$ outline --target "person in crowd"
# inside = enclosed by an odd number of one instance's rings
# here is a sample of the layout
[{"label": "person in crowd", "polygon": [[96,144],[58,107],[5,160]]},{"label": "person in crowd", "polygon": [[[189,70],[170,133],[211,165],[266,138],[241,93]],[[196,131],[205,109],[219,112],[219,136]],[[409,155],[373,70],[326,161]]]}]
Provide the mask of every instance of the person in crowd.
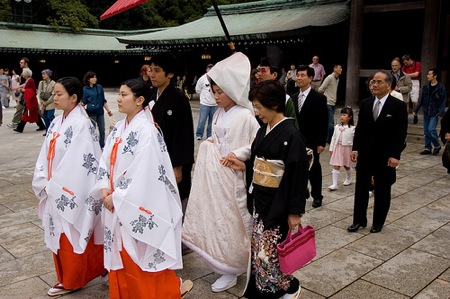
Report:
[{"label": "person in crowd", "polygon": [[355,128],[354,124],[353,111],[351,107],[346,107],[340,110],[340,115],[341,123],[335,126],[331,141],[329,150],[331,155],[330,164],[333,168],[332,173],[332,184],[328,188],[329,191],[334,191],[338,189],[338,180],[340,171],[340,167],[344,167],[346,174],[346,178],[343,184],[345,186],[349,186],[352,181],[351,175],[354,164],[351,160],[351,155]]},{"label": "person in crowd", "polygon": [[103,204],[104,244],[104,266],[109,272],[109,281],[110,299],[124,298],[164,298],[173,299],[181,297],[181,281],[174,270],[182,268],[181,241],[181,226],[182,214],[180,198],[176,185],[176,181],[166,146],[148,107],[152,91],[139,78],[126,81],[120,87],[118,102],[119,111],[127,116],[117,123],[107,139],[105,147],[99,163],[98,181],[92,194],[95,199],[100,196]]},{"label": "person in crowd", "polygon": [[151,108],[157,124],[161,128],[174,171],[180,194],[185,209],[191,186],[191,176],[192,166],[194,162],[194,134],[193,121],[191,109],[189,102],[184,93],[178,90],[170,83],[172,78],[176,72],[177,60],[172,54],[167,53],[153,56],[150,63],[152,84],[157,90],[152,97]]},{"label": "person in crowd", "polygon": [[7,97],[10,88],[9,85],[9,81],[7,75],[4,74],[4,70],[1,66],[0,69],[0,101],[2,106],[2,110],[3,110],[9,107],[9,101]]},{"label": "person in crowd", "polygon": [[396,91],[396,79],[395,81],[393,77],[392,85],[391,83],[390,92],[389,90],[390,95],[398,99],[403,101],[403,96],[400,92]]},{"label": "person in crowd", "polygon": [[[257,69],[256,79],[258,83],[264,81],[268,80],[279,79],[280,75],[279,68],[274,60],[279,60],[282,58],[272,56],[266,57],[262,59],[260,64]],[[290,96],[287,93],[285,97],[286,98],[285,111],[285,116],[295,119],[295,124],[298,128],[298,121],[297,123],[295,108],[294,103]],[[264,123],[258,118],[260,125]]]},{"label": "person in crowd", "polygon": [[286,92],[289,96],[291,96],[297,92],[298,92],[298,87],[296,84],[296,71],[297,73],[296,67],[294,63],[293,62],[290,66],[290,70],[287,73],[286,78],[286,82],[285,86]]},{"label": "person in crowd", "polygon": [[142,65],[139,78],[145,83],[147,87],[151,90],[152,94],[155,92],[155,88],[153,86],[151,82],[150,75],[150,66],[149,64],[146,64]]},{"label": "person in crowd", "polygon": [[95,130],[83,108],[79,104],[83,94],[81,82],[73,77],[64,77],[57,81],[54,88],[54,99],[56,109],[61,110],[62,114],[55,118],[50,126],[36,163],[32,184],[35,195],[39,201],[38,214],[42,221],[45,244],[53,253],[58,283],[48,291],[48,296],[57,296],[69,293],[80,289],[93,279],[105,273],[103,265],[103,230],[94,230],[95,222],[100,222],[101,203],[100,199],[96,200],[89,196],[89,192],[96,182],[100,156],[101,152]]},{"label": "person in crowd", "polygon": [[393,83],[395,82],[395,86],[393,85],[392,90],[394,90],[401,93],[404,102],[405,102],[407,106],[410,100],[410,95],[409,97],[412,87],[412,81],[409,75],[406,75],[401,69],[401,63],[400,58],[396,57],[392,60],[391,65],[391,69],[392,69],[391,73],[393,77]]},{"label": "person in crowd", "polygon": [[282,67],[281,70],[281,75],[279,79],[280,85],[281,83],[284,87],[286,82],[287,73],[284,67]]},{"label": "person in crowd", "polygon": [[153,88],[150,77],[150,65],[146,64],[145,64],[141,66],[140,77],[147,87],[152,88]]},{"label": "person in crowd", "polygon": [[37,131],[42,131],[46,129],[45,125],[39,115],[39,107],[37,98],[36,93],[36,86],[34,80],[30,77],[32,77],[32,71],[28,68],[24,68],[22,71],[22,77],[26,80],[24,85],[18,89],[23,93],[22,98],[24,102],[24,112],[20,122],[14,130],[19,133],[23,133],[24,128],[27,123],[37,123],[38,127]]},{"label": "person in crowd", "polygon": [[91,119],[94,125],[98,125],[99,134],[100,136],[99,141],[101,149],[103,149],[105,145],[105,127],[104,108],[110,117],[113,115],[112,111],[108,107],[106,98],[105,97],[103,87],[97,83],[97,77],[95,72],[89,71],[85,75],[83,79],[84,86],[83,91],[83,97],[81,100],[82,105],[84,105],[87,113]]},{"label": "person in crowd", "polygon": [[209,80],[207,74],[214,64],[208,64],[206,69],[206,73],[200,77],[196,84],[195,89],[196,93],[198,93],[200,97],[200,108],[199,115],[198,124],[196,132],[196,136],[197,140],[201,140],[204,134],[206,121],[207,122],[206,135],[208,139],[211,135],[212,121],[214,114],[218,108],[217,104],[213,96]]},{"label": "person in crowd", "polygon": [[316,54],[312,59],[312,63],[308,66],[314,69],[314,74],[312,82],[311,80],[311,85],[312,89],[317,91],[322,83],[322,82],[325,77],[325,70],[322,64],[319,63],[319,58]]},{"label": "person in crowd", "polygon": [[54,96],[53,91],[55,83],[51,78],[53,73],[50,69],[46,69],[42,71],[42,76],[43,80],[40,81],[38,87],[38,97],[43,111],[42,116],[44,120],[45,125],[46,129],[46,134],[51,123],[54,118],[55,109],[54,102]]},{"label": "person in crowd", "polygon": [[353,223],[346,229],[350,232],[355,232],[362,228],[367,226],[367,212],[370,188],[373,180],[374,194],[374,207],[373,222],[370,233],[381,233],[390,207],[391,195],[391,186],[396,182],[396,168],[400,162],[400,156],[406,145],[406,138],[408,122],[406,104],[390,95],[389,91],[392,80],[391,72],[377,71],[371,81],[371,89],[373,96],[361,102],[352,150],[352,161],[357,162],[356,169],[356,181],[354,203]]},{"label": "person in crowd", "polygon": [[193,78],[191,83],[189,87],[189,92],[190,98],[192,101],[194,94],[195,92],[196,94],[196,86],[199,78],[198,78],[196,74]]},{"label": "person in crowd", "polygon": [[211,286],[213,292],[219,292],[224,291],[236,285],[238,275],[246,272],[250,254],[250,242],[252,218],[247,209],[247,197],[244,172],[230,169],[221,165],[220,160],[231,152],[241,159],[246,158],[249,154],[250,146],[259,128],[248,95],[250,83],[250,62],[244,54],[238,52],[219,62],[207,73],[215,99],[219,107],[213,118],[214,123],[211,137],[200,144],[193,179],[192,188],[186,213],[183,229],[183,243],[202,256],[213,271],[222,275]]},{"label": "person in crowd", "polygon": [[337,100],[337,91],[339,83],[339,78],[342,73],[342,66],[339,64],[333,64],[333,73],[327,76],[321,85],[318,89],[319,92],[324,94],[327,98],[328,120],[328,126],[327,143],[330,143],[333,134],[334,126],[334,121],[335,107]]},{"label": "person in crowd", "polygon": [[313,161],[309,173],[309,179],[311,186],[311,195],[313,199],[312,207],[316,208],[321,206],[323,197],[322,192],[322,170],[320,162],[320,155],[323,151],[326,145],[328,118],[327,100],[324,95],[312,89],[311,85],[314,75],[314,69],[303,64],[297,70],[297,84],[300,89],[299,93],[292,95],[296,109],[297,119],[300,132],[304,138],[306,146],[313,150]]},{"label": "person in crowd", "polygon": [[[16,110],[13,117],[11,124],[6,125],[10,128],[11,128],[15,129],[22,118],[25,110],[25,106],[21,104],[20,98],[23,98],[23,89],[25,85],[26,80],[24,76],[21,74],[19,78],[19,83],[20,83],[16,90],[19,92],[15,94],[19,97],[19,100],[16,106]],[[29,59],[26,57],[22,57],[19,63],[20,67],[23,71],[24,68],[29,68]],[[25,103],[24,101],[21,102]]]},{"label": "person in crowd", "polygon": [[301,218],[305,211],[308,176],[308,161],[305,144],[292,119],[284,118],[285,92],[283,86],[276,80],[268,80],[258,84],[250,91],[249,98],[253,105],[256,115],[264,121],[264,125],[260,128],[251,147],[251,156],[245,163],[231,154],[221,161],[224,166],[237,170],[246,169],[249,185],[248,209],[253,214],[252,244],[251,248],[252,270],[250,280],[244,297],[251,299],[268,298],[296,299],[300,297],[302,290],[298,279],[293,276],[281,272],[278,258],[277,245],[285,239],[289,230],[295,231],[301,223]]},{"label": "person in crowd", "polygon": [[[439,73],[436,68],[428,69],[427,76],[428,84],[424,85],[422,91],[419,101],[412,114],[416,116],[421,107],[423,111],[423,118],[424,126],[423,124],[424,133],[425,149],[419,154],[426,155],[430,154],[437,155],[441,149],[441,147],[436,129],[438,122],[444,115],[447,102],[447,94],[445,86],[438,80]],[[434,147],[432,151],[432,146]]]},{"label": "person in crowd", "polygon": [[409,54],[402,55],[403,64],[402,71],[409,76],[412,82],[412,87],[410,93],[410,100],[412,104],[412,111],[414,111],[418,102],[420,91],[421,68],[421,63],[413,60]]},{"label": "person in crowd", "polygon": [[20,72],[18,68],[14,68],[13,70],[12,68],[11,85],[11,98],[14,102],[14,108],[19,103],[20,95],[20,91],[18,96],[17,94],[16,96],[16,92],[18,88],[20,85],[20,75],[19,77]]}]

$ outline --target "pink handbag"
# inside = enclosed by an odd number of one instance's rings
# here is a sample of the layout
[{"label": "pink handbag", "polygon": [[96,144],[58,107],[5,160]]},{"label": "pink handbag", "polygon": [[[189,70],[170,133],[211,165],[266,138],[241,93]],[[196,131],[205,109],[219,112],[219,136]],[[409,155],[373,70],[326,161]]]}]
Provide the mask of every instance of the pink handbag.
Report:
[{"label": "pink handbag", "polygon": [[313,226],[304,226],[306,227],[299,226],[298,232],[292,234],[290,229],[285,240],[277,246],[279,259],[280,268],[283,273],[290,275],[312,260],[316,255],[315,232]]}]

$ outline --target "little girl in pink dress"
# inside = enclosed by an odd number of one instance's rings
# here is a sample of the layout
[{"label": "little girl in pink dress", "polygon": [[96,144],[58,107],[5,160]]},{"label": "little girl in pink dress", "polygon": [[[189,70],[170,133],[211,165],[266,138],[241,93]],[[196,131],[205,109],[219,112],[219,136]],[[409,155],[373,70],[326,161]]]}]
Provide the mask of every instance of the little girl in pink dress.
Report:
[{"label": "little girl in pink dress", "polygon": [[340,114],[341,123],[336,125],[330,145],[330,149],[331,156],[330,163],[333,167],[332,172],[332,184],[328,188],[329,191],[334,191],[338,189],[338,180],[340,167],[343,166],[346,171],[346,178],[343,184],[345,186],[350,185],[352,181],[351,176],[351,170],[354,164],[351,160],[352,147],[355,129],[353,117],[353,111],[351,107],[346,107],[341,110]]}]

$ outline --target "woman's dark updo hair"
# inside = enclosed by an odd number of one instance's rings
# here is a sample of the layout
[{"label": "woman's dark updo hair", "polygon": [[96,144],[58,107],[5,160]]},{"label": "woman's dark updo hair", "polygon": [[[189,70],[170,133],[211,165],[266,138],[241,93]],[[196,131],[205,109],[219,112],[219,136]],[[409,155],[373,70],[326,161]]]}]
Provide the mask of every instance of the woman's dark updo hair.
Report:
[{"label": "woman's dark updo hair", "polygon": [[284,114],[286,98],[285,90],[278,80],[266,80],[259,83],[252,87],[249,94],[249,100],[253,102],[254,100],[258,100],[261,104],[264,107],[271,110],[275,110],[276,112],[280,112]]},{"label": "woman's dark updo hair", "polygon": [[135,97],[140,97],[140,96],[144,97],[143,107],[144,107],[148,106],[149,102],[150,102],[152,93],[149,87],[144,82],[141,78],[137,78],[135,79],[131,79],[126,81],[121,84],[129,87],[133,93]]},{"label": "woman's dark updo hair", "polygon": [[83,87],[81,83],[77,78],[73,77],[64,77],[60,79],[55,83],[59,83],[64,86],[69,95],[70,96],[75,95],[73,94],[77,95],[77,102],[78,104],[81,100],[83,96]]}]

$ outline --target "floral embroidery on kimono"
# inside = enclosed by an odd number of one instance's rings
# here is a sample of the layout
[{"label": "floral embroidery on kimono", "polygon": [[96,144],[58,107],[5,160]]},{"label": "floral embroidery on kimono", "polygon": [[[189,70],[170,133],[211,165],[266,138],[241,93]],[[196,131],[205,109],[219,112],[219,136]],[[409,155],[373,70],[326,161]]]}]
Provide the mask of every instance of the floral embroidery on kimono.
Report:
[{"label": "floral embroidery on kimono", "polygon": [[127,189],[131,183],[132,181],[132,179],[131,178],[125,179],[127,178],[123,178],[119,183],[117,187],[117,188],[122,189]]},{"label": "floral embroidery on kimono", "polygon": [[167,152],[167,147],[164,141],[163,135],[158,132],[157,139],[160,146],[161,153],[162,152]]},{"label": "floral embroidery on kimono", "polygon": [[123,154],[130,152],[133,156],[134,154],[134,153],[132,149],[133,148],[137,145],[139,141],[137,138],[137,132],[130,132],[126,140],[127,140],[127,146],[126,144],[123,148]]},{"label": "floral embroidery on kimono", "polygon": [[84,167],[88,170],[88,174],[92,172],[92,173],[97,174],[97,164],[98,164],[97,160],[92,153],[88,153],[90,154],[84,154],[83,156],[84,160],[83,167]]},{"label": "floral embroidery on kimono", "polygon": [[163,263],[165,261],[164,257],[164,253],[159,250],[157,250],[157,252],[153,255],[154,259],[154,262],[148,264],[148,268],[153,269],[156,271],[158,270],[157,267],[157,265]]},{"label": "floral embroidery on kimono", "polygon": [[95,215],[99,215],[99,214],[102,210],[102,203],[100,199],[95,199],[95,198],[91,196],[87,196],[89,197],[85,200],[85,204],[88,205],[88,210],[94,212]]},{"label": "floral embroidery on kimono", "polygon": [[165,183],[166,185],[173,194],[176,194],[177,192],[176,188],[175,187],[166,176],[166,172],[164,166],[162,165],[161,164],[158,168],[160,175],[157,179]]},{"label": "floral embroidery on kimono", "polygon": [[110,175],[106,169],[102,167],[99,167],[98,178],[98,180],[101,180],[105,178],[105,176],[108,180],[110,177]]},{"label": "floral embroidery on kimono", "polygon": [[154,215],[150,215],[148,219],[145,217],[141,215],[139,215],[139,219],[138,220],[134,220],[130,223],[133,228],[132,230],[135,234],[136,232],[142,234],[143,234],[144,230],[144,228],[148,227],[148,229],[152,230],[154,226],[158,227],[158,226],[153,220]]},{"label": "floral embroidery on kimono", "polygon": [[73,130],[71,125],[64,133],[65,137],[66,135],[66,139],[64,141],[65,145],[66,143],[66,148],[68,147],[71,142],[73,135]]},{"label": "floral embroidery on kimono", "polygon": [[277,245],[282,236],[281,235],[278,228],[266,230],[265,231],[263,221],[258,219],[258,215],[255,213],[253,217],[252,246],[252,255],[257,257],[254,261],[253,267],[258,270],[255,273],[256,287],[262,292],[275,293],[281,289],[285,290],[288,288],[293,277],[285,274],[280,271],[278,256]]},{"label": "floral embroidery on kimono", "polygon": [[105,225],[104,232],[104,248],[105,252],[111,252],[111,250],[113,239],[112,233],[110,229]]},{"label": "floral embroidery on kimono", "polygon": [[70,198],[64,195],[61,195],[61,197],[57,199],[56,198],[57,208],[63,212],[64,212],[66,207],[68,207],[73,210],[74,208],[78,206],[75,202],[74,199],[75,201],[76,196]]},{"label": "floral embroidery on kimono", "polygon": [[97,134],[96,129],[95,127],[91,125],[89,128],[90,133],[93,141],[96,142],[100,141],[99,140],[99,138]]}]

